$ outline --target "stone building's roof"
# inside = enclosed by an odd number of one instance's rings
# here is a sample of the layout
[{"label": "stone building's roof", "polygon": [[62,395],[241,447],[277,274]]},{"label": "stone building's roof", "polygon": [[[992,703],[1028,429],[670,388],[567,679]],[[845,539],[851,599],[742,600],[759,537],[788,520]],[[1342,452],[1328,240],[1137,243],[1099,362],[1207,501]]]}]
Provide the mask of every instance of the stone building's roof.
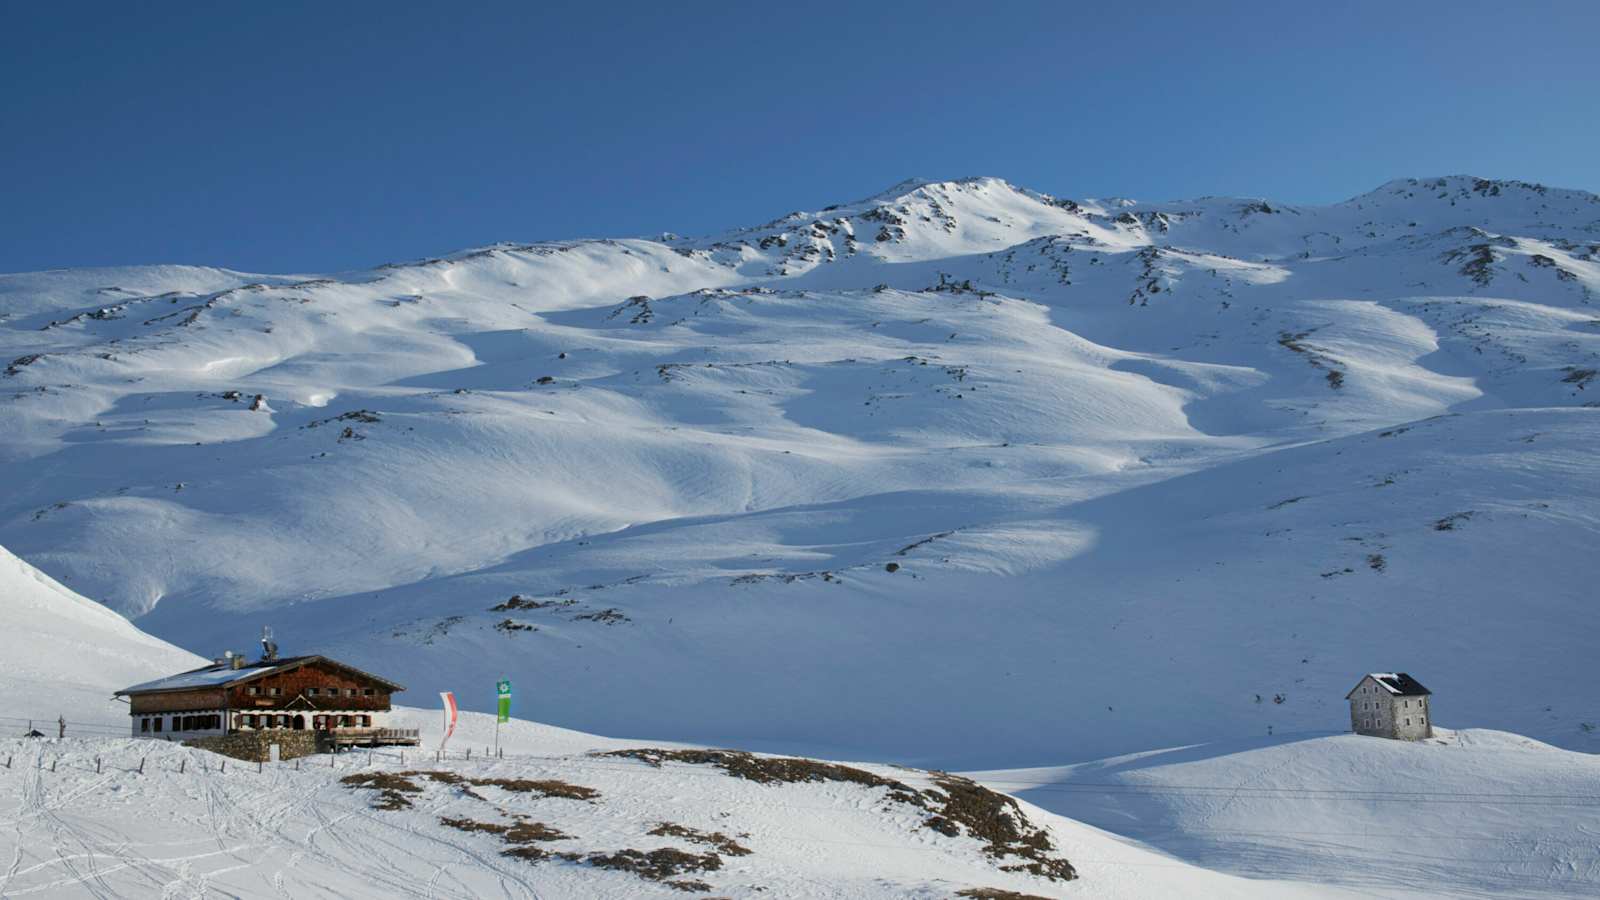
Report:
[{"label": "stone building's roof", "polygon": [[[1369,673],[1366,677],[1370,677],[1391,694],[1395,696],[1424,696],[1431,695],[1431,691],[1407,673]],[[1347,700],[1354,694],[1356,689],[1354,688],[1347,696]],[[1359,688],[1360,682],[1355,686]]]}]

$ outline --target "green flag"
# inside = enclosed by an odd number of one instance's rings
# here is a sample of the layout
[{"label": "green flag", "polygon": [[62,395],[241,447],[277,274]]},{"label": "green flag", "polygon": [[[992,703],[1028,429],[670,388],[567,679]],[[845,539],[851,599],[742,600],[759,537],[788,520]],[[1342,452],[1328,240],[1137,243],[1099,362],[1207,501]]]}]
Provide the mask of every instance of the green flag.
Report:
[{"label": "green flag", "polygon": [[507,679],[502,679],[497,683],[498,703],[498,722],[508,722],[510,717],[511,695],[511,682]]}]

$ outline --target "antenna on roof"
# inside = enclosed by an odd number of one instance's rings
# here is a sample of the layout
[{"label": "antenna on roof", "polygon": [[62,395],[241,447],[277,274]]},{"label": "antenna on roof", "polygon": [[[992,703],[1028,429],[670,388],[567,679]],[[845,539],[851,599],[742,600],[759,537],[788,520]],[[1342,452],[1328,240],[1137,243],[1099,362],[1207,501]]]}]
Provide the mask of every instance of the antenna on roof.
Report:
[{"label": "antenna on roof", "polygon": [[273,639],[273,632],[271,626],[263,626],[261,642],[263,649],[263,661],[269,661],[276,660],[278,653],[278,647],[276,643]]}]

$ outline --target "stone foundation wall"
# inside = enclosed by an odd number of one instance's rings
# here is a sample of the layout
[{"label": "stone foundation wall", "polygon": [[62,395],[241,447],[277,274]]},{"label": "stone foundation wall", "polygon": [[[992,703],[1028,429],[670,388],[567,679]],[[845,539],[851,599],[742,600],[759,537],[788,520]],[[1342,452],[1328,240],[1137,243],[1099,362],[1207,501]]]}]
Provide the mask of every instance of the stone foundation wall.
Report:
[{"label": "stone foundation wall", "polygon": [[270,744],[279,744],[281,760],[287,760],[327,751],[316,731],[270,730],[240,732],[223,736],[197,738],[183,741],[184,745],[198,748],[246,761],[270,762]]}]

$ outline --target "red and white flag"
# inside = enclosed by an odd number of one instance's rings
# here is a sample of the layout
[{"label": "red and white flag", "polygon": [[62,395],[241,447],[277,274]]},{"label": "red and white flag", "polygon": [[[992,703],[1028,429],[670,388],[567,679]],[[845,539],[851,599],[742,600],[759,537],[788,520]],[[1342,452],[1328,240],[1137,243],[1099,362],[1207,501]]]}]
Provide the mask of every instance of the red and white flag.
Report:
[{"label": "red and white flag", "polygon": [[456,725],[458,712],[457,705],[453,692],[441,692],[440,696],[443,702],[444,722],[445,731],[439,749],[443,752],[446,744],[452,735]]}]

